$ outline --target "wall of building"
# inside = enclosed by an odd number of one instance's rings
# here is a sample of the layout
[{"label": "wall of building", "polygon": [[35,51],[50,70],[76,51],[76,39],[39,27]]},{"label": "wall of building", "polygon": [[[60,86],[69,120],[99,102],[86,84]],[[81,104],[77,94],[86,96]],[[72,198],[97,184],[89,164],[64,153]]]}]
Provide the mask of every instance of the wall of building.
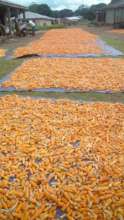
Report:
[{"label": "wall of building", "polygon": [[104,23],[103,24],[107,21],[105,21],[106,17],[106,11],[104,10],[99,10],[98,12],[97,10],[96,17],[96,23],[100,24]]},{"label": "wall of building", "polygon": [[47,26],[52,24],[52,21],[48,20],[35,20],[36,25],[45,26],[46,25]]},{"label": "wall of building", "polygon": [[108,9],[106,12],[106,24],[114,24],[114,10],[112,9]]},{"label": "wall of building", "polygon": [[124,23],[124,8],[119,8],[121,9],[117,9],[115,12],[115,23],[118,23],[116,24],[120,23]]},{"label": "wall of building", "polygon": [[108,9],[106,12],[106,24],[115,24],[124,23],[124,8],[118,8],[116,9]]}]

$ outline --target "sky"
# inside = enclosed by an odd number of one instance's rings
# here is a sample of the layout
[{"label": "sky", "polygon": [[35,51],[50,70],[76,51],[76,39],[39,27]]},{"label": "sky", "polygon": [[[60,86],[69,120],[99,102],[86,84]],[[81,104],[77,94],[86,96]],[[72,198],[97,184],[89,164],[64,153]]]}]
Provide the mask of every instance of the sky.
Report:
[{"label": "sky", "polygon": [[[111,0],[19,0],[19,4],[26,5],[28,5],[32,3],[45,3],[49,5],[52,9],[57,10],[67,8],[74,10],[78,8],[80,5],[84,4],[88,5],[101,3],[102,2],[106,3],[110,3]],[[10,0],[13,2],[17,3],[17,0]]]}]

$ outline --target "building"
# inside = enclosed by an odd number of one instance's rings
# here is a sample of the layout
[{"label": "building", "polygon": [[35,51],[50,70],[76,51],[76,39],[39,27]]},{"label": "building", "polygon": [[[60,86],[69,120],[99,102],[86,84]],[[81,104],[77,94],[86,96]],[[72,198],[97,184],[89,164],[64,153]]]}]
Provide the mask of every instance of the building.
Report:
[{"label": "building", "polygon": [[96,12],[96,20],[97,24],[101,25],[104,24],[105,24],[106,18],[106,12],[105,8],[97,11]]},{"label": "building", "polygon": [[55,19],[47,16],[43,15],[28,11],[27,10],[25,14],[25,18],[24,19],[23,14],[21,14],[19,18],[22,20],[23,20],[23,19],[27,21],[32,20],[37,24],[35,25],[45,26],[50,25],[54,23]]},{"label": "building", "polygon": [[18,4],[16,4],[6,0],[0,0],[0,22],[1,26],[7,27],[6,26],[10,27],[9,28],[10,33],[11,31],[11,19],[12,17],[19,18],[17,17],[21,14],[22,14],[24,19],[25,17],[25,12],[26,8],[25,7]]},{"label": "building", "polygon": [[115,3],[113,3],[109,4],[107,8],[106,9],[106,24],[113,25],[116,27],[124,27],[124,0],[119,0]]},{"label": "building", "polygon": [[66,17],[62,19],[61,18],[61,23],[64,23],[66,25],[74,25],[79,23],[79,21],[83,18],[80,16],[75,16],[71,17]]}]

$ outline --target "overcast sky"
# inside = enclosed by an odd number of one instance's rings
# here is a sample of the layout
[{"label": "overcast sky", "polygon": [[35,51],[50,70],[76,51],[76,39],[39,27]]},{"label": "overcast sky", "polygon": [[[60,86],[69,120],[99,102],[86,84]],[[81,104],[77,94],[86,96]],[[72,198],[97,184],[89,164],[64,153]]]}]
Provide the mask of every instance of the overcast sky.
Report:
[{"label": "overcast sky", "polygon": [[103,2],[106,3],[110,3],[111,0],[18,0],[20,1],[14,0],[9,0],[16,3],[18,2],[19,4],[28,5],[32,3],[32,2],[35,3],[46,3],[53,9],[58,9],[69,8],[74,10],[78,8],[78,6],[80,6],[82,4],[86,4],[88,5],[95,4]]}]

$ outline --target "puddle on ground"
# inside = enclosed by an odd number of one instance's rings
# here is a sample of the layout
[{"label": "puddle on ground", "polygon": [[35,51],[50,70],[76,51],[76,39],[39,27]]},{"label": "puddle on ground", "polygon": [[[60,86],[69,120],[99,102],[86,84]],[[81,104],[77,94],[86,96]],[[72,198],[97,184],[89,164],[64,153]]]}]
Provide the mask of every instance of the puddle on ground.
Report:
[{"label": "puddle on ground", "polygon": [[115,93],[107,93],[107,94],[95,92],[57,92],[50,92],[28,91],[16,91],[10,90],[12,91],[6,91],[0,92],[0,96],[10,95],[14,94],[26,97],[30,97],[36,99],[50,99],[55,100],[62,99],[66,99],[78,101],[82,103],[83,102],[105,102],[120,103],[124,103],[124,93],[119,92]]}]

